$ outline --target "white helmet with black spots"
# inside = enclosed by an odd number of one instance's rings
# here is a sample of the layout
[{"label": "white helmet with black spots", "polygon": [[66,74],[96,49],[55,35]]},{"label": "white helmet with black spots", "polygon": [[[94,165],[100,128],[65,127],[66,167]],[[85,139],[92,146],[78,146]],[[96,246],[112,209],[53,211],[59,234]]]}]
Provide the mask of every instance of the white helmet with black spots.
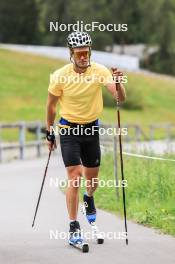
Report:
[{"label": "white helmet with black spots", "polygon": [[73,48],[84,47],[91,47],[92,43],[92,41],[90,35],[85,32],[73,32],[70,34],[69,35],[67,39],[67,44],[69,48]]}]

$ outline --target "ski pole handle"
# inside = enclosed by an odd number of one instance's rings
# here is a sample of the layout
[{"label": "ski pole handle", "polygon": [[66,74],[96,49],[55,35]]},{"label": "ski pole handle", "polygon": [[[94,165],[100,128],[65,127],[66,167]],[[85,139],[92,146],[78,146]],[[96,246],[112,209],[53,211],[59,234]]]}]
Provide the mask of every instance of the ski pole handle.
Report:
[{"label": "ski pole handle", "polygon": [[114,81],[115,81],[116,89],[116,105],[118,110],[120,107],[119,95],[118,94],[120,83],[121,82],[120,78],[118,78],[119,77],[121,76],[120,72],[118,76],[117,75],[117,79],[115,74],[117,70],[117,68],[111,68],[112,73]]}]

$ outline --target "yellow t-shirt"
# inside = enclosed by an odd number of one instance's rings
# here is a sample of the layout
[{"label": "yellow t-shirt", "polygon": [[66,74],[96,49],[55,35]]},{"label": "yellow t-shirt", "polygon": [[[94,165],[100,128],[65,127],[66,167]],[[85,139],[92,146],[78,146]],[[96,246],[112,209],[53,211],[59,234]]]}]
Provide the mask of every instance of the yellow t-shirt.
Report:
[{"label": "yellow t-shirt", "polygon": [[91,122],[97,119],[101,113],[103,109],[102,87],[109,83],[113,82],[112,74],[110,72],[105,66],[92,62],[90,67],[88,67],[85,73],[80,74],[75,72],[73,68],[73,64],[68,64],[61,68],[55,71],[51,76],[48,91],[55,96],[59,96],[60,110],[60,116],[71,122],[83,124]]}]

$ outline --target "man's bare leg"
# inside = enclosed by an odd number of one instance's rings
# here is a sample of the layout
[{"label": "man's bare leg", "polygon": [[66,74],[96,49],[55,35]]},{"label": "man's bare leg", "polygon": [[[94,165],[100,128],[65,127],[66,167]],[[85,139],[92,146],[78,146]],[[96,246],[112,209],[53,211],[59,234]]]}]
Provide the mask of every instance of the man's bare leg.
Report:
[{"label": "man's bare leg", "polygon": [[66,167],[68,176],[68,181],[69,179],[68,186],[66,192],[66,200],[68,212],[70,220],[77,220],[79,201],[79,188],[81,180],[82,172],[82,166],[80,165],[75,165],[77,166],[72,166]]},{"label": "man's bare leg", "polygon": [[83,172],[85,177],[87,181],[87,188],[86,188],[88,196],[92,196],[96,189],[97,189],[98,185],[98,179],[99,167],[90,168],[86,167],[83,167]]}]

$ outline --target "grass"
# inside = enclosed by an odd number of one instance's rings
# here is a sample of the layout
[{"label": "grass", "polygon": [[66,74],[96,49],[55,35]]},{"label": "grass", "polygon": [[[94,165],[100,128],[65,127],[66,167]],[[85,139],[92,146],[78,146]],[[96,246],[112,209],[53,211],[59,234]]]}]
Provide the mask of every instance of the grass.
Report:
[{"label": "grass", "polygon": [[[49,81],[49,74],[60,67],[64,65],[64,61],[39,56],[0,49],[0,74],[1,78],[0,93],[0,122],[12,122],[20,120],[32,121],[33,120],[45,121],[45,106],[47,94],[47,89]],[[126,104],[127,109],[122,109],[122,123],[135,123],[141,126],[148,135],[148,125],[155,123],[175,122],[175,106],[174,102],[175,94],[175,80],[162,78],[135,73],[128,73],[128,83],[126,86],[128,97]],[[115,105],[113,99],[104,90],[104,102],[108,101],[109,107],[105,107],[103,113],[100,118],[104,122],[113,123],[116,118]],[[156,134],[157,139],[163,137],[163,132],[159,130]],[[135,108],[139,101],[141,108]],[[15,138],[17,136],[13,133]],[[8,139],[11,139],[8,137],[4,136]]]},{"label": "grass", "polygon": [[[158,232],[175,236],[175,187],[175,163],[173,162],[154,160],[140,159],[133,157],[124,156],[124,167],[126,203],[127,219],[131,220],[139,224],[156,229]],[[113,169],[114,167],[113,153],[109,152],[107,154],[103,155],[99,174],[99,185],[94,195],[96,207],[114,214],[120,217],[123,217],[123,207],[122,190],[121,186],[122,182],[119,167],[118,170],[118,178],[119,182],[117,187],[119,194],[119,199],[117,199],[115,183],[115,178]],[[85,187],[81,187],[80,192],[80,199],[82,203],[82,198],[85,191]],[[107,183],[111,179],[113,183],[112,187],[108,187]],[[65,194],[66,188],[60,188]],[[82,181],[82,186],[86,186],[83,183]],[[169,156],[170,159],[174,157]]]},{"label": "grass", "polygon": [[[64,65],[64,62],[58,60],[0,49],[0,74],[1,78],[0,91],[0,122],[13,122],[22,120],[30,121],[37,120],[45,121],[45,107],[49,78],[49,74],[58,68]],[[142,224],[157,228],[162,231],[169,234],[175,235],[175,207],[174,203],[175,197],[175,176],[174,163],[167,163],[158,161],[146,160],[139,160],[133,157],[125,157],[125,175],[128,182],[128,187],[126,188],[127,200],[127,212],[128,218]],[[154,76],[147,76],[143,74],[132,73],[128,73],[128,81],[127,88],[128,100],[125,106],[127,108],[121,110],[122,123],[139,124],[148,134],[148,126],[152,123],[174,122],[175,118],[175,106],[174,102],[175,94],[175,83],[174,79],[159,78]],[[122,214],[122,198],[116,204],[116,197],[115,188],[99,188],[95,195],[97,206],[101,208],[117,214]],[[116,118],[115,104],[105,90],[104,93],[105,101],[111,107],[105,107],[101,119],[104,122],[113,123]],[[113,178],[113,160],[109,153],[108,156],[103,158],[100,173],[100,178],[105,180]],[[2,134],[2,139],[13,140],[17,140],[18,134],[17,130],[13,130],[13,135],[10,130],[5,130]],[[163,137],[163,131],[159,130],[156,134],[157,138]],[[34,137],[27,133],[27,139],[31,139]],[[120,198],[121,196],[121,187],[120,189]]]},{"label": "grass", "polygon": [[[127,217],[137,223],[156,228],[164,233],[175,236],[175,187],[175,163],[171,162],[165,162],[153,160],[141,160],[137,158],[124,156],[125,179],[127,179],[126,196]],[[123,215],[122,190],[120,186],[119,191],[120,196],[119,201],[116,201],[116,187],[111,188],[107,187],[103,188],[99,187],[95,193],[95,199],[97,207],[119,215]],[[109,153],[103,156],[100,172],[100,180],[106,181],[114,178],[113,171],[113,155]],[[119,180],[121,178],[119,172]],[[82,194],[84,191],[82,188]]]},{"label": "grass", "polygon": [[[121,108],[121,112],[122,124],[138,124],[142,129],[149,139],[149,128],[150,124],[165,123],[174,123],[175,117],[175,106],[174,102],[175,94],[175,78],[167,79],[153,76],[149,76],[139,73],[128,73],[128,83],[124,86],[126,86],[127,97],[126,104],[128,100],[127,108],[129,104],[130,109]],[[113,123],[116,118],[116,113],[112,107],[106,107],[103,112],[102,119],[108,120],[108,123]],[[166,135],[165,129],[157,128],[155,135],[155,139],[160,139],[165,137]],[[108,105],[115,107],[113,100],[111,100],[107,94],[104,90],[105,97],[108,97],[107,101]],[[138,104],[139,100],[141,108],[133,107]],[[175,139],[175,128],[172,132],[172,135]],[[130,129],[129,134],[133,132]]]},{"label": "grass", "polygon": [[1,83],[0,94],[1,102],[0,121],[12,121],[25,120],[29,121],[36,120],[44,120],[45,116],[45,107],[47,92],[47,88],[49,80],[49,74],[57,68],[61,67],[63,64],[63,62],[38,56],[29,55],[22,53],[13,52],[0,49],[0,69]]}]

